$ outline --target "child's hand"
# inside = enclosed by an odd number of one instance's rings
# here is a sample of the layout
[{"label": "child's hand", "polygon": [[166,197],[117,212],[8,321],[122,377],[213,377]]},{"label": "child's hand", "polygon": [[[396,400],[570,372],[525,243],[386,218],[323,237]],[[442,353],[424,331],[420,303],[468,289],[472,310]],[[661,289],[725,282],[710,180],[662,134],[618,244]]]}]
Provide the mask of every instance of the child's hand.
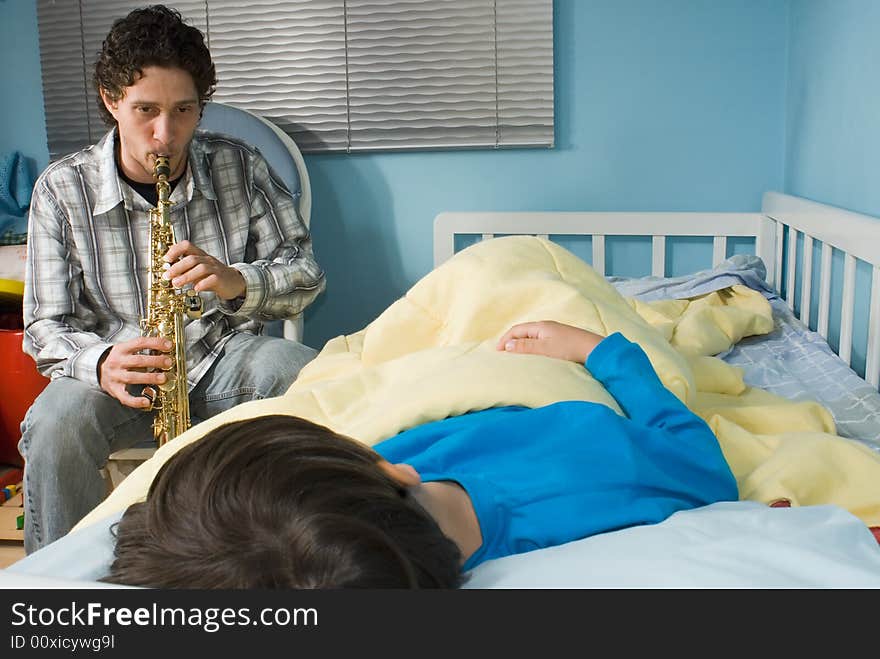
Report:
[{"label": "child's hand", "polygon": [[553,321],[541,321],[515,325],[501,337],[496,347],[499,350],[516,353],[541,355],[580,363],[584,363],[591,352],[604,337],[593,332]]}]

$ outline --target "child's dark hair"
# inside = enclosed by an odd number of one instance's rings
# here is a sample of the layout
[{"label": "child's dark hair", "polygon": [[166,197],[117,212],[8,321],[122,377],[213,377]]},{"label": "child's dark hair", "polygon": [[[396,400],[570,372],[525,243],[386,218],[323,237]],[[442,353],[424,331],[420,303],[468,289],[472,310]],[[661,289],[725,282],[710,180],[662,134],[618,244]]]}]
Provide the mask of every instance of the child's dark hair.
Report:
[{"label": "child's dark hair", "polygon": [[104,122],[109,126],[115,125],[115,120],[104,105],[100,93],[102,89],[116,102],[122,98],[125,88],[134,84],[145,67],[154,66],[181,68],[192,76],[202,106],[210,100],[217,82],[214,64],[201,31],[185,23],[178,12],[163,5],[154,5],[132,11],[126,16],[115,21],[103,43],[95,64],[93,81],[97,94],[98,108]]},{"label": "child's dark hair", "polygon": [[146,501],[130,506],[116,527],[115,559],[105,582],[163,588],[453,588],[462,585],[461,552],[426,511],[377,465],[379,455],[364,445],[311,422],[293,416],[271,415],[225,424],[175,453],[160,469],[151,486]]}]

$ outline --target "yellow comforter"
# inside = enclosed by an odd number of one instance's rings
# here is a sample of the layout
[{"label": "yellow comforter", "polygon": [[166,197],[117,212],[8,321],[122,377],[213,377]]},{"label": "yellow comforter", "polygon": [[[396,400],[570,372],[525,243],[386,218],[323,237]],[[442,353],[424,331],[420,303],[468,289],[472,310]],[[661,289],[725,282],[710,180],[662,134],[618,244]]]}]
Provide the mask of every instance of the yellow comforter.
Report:
[{"label": "yellow comforter", "polygon": [[711,426],[737,479],[741,498],[767,502],[786,496],[796,505],[836,503],[871,525],[880,525],[880,456],[859,443],[836,436],[832,416],[816,402],[793,403],[743,384],[741,371],[712,356],[747,336],[772,330],[770,306],[761,294],[738,285],[693,299],[645,303],[622,297],[609,283],[573,254],[548,240],[530,237],[508,237],[481,242],[463,251],[419,281],[414,287],[362,331],[330,340],[284,396],[241,405],[195,426],[161,448],[138,468],[75,528],[80,528],[144,498],[156,471],[174,452],[225,422],[276,413],[302,416],[371,445],[414,425],[496,405],[540,406],[564,399],[601,402],[620,412],[616,402],[581,365],[545,357],[508,354],[494,350],[497,339],[514,323],[536,320],[557,320],[607,335],[617,330],[643,347],[663,383]]}]

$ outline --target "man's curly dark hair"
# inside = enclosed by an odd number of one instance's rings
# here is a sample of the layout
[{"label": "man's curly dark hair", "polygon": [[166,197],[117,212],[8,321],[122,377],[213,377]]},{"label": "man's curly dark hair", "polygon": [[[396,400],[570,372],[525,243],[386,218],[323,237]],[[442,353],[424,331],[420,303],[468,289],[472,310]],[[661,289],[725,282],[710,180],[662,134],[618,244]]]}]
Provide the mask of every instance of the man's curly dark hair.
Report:
[{"label": "man's curly dark hair", "polygon": [[123,18],[116,20],[104,41],[95,64],[93,81],[97,94],[98,107],[102,118],[108,126],[115,126],[115,120],[105,107],[100,94],[102,88],[112,100],[117,101],[123,97],[125,88],[133,85],[146,67],[153,66],[181,68],[191,74],[197,90],[202,108],[210,99],[217,83],[215,68],[201,31],[185,23],[179,12],[162,5],[154,5],[133,11]]}]

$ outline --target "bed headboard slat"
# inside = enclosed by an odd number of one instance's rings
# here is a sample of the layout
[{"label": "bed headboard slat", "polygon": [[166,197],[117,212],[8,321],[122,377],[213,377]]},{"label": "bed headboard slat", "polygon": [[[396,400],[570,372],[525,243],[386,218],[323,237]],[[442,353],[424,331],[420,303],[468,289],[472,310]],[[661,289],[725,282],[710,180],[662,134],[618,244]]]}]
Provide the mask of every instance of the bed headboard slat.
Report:
[{"label": "bed headboard slat", "polygon": [[594,234],[592,237],[592,267],[598,272],[602,273],[603,275],[607,274],[605,264],[605,236],[601,234]]},{"label": "bed headboard slat", "polygon": [[758,227],[755,238],[755,253],[763,260],[766,270],[766,281],[772,284],[776,281],[777,275],[777,271],[774,258],[775,254],[776,234],[776,222],[764,215],[761,215],[758,221]]},{"label": "bed headboard slat", "polygon": [[843,295],[841,305],[840,340],[838,354],[847,364],[851,364],[852,356],[853,323],[855,296],[855,286],[856,258],[850,254],[846,254],[844,265]]},{"label": "bed headboard slat", "polygon": [[712,263],[713,267],[723,262],[727,257],[727,237],[722,235],[716,235],[713,239],[713,252]]},{"label": "bed headboard slat", "polygon": [[794,309],[795,284],[797,268],[796,269],[797,257],[797,245],[798,231],[790,229],[788,236],[788,245],[787,276],[785,292],[785,299],[790,308]]},{"label": "bed headboard slat", "polygon": [[652,267],[651,271],[653,276],[660,277],[665,276],[666,250],[666,243],[665,236],[655,234],[652,238]]},{"label": "bed headboard slat", "polygon": [[866,358],[866,380],[877,388],[880,383],[880,266],[874,266],[872,270],[872,282]]},{"label": "bed headboard slat", "polygon": [[801,302],[801,307],[799,317],[801,321],[808,325],[810,320],[812,285],[812,264],[813,238],[808,235],[804,235],[803,254],[802,281]]},{"label": "bed headboard slat", "polygon": [[830,310],[831,270],[832,247],[828,244],[823,242],[822,249],[820,280],[820,289],[817,332],[823,337],[827,339],[828,333]]},{"label": "bed headboard slat", "polygon": [[783,259],[784,237],[785,225],[778,221],[775,225],[775,238],[774,242],[775,248],[774,261],[774,276],[771,281],[774,288],[778,291],[782,290],[781,282],[783,271]]}]

